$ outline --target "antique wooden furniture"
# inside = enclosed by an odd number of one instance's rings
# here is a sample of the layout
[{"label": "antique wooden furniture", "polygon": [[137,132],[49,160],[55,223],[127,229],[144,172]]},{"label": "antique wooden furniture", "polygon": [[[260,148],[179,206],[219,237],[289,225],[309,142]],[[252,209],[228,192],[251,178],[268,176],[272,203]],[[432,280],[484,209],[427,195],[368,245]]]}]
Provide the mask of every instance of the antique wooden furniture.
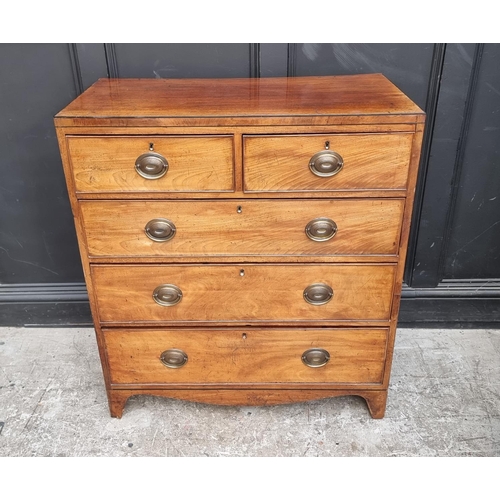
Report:
[{"label": "antique wooden furniture", "polygon": [[230,405],[264,405],[356,394],[364,398],[374,419],[384,416],[397,321],[404,265],[425,114],[381,74],[355,76],[201,80],[101,79],[56,116],[55,121],[112,416],[120,417],[129,396],[143,394]]}]

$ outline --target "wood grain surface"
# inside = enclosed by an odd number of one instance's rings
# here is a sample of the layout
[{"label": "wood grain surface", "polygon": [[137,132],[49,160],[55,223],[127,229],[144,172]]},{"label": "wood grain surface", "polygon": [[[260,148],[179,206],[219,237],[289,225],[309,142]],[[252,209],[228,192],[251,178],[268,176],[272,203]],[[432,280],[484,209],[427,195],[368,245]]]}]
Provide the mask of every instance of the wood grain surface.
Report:
[{"label": "wood grain surface", "polygon": [[215,119],[219,125],[230,123],[267,123],[282,124],[291,118],[297,117],[309,124],[315,120],[328,122],[330,117],[336,118],[349,117],[353,123],[378,122],[398,123],[413,122],[424,113],[393,84],[381,74],[364,75],[325,76],[284,78],[174,79],[101,79],[56,115],[56,124],[72,125],[105,124],[115,126],[132,125],[136,122],[145,125],[150,117],[153,121],[173,125],[213,124]]},{"label": "wood grain surface", "polygon": [[[263,265],[247,264],[243,265],[91,265],[100,318],[103,323],[132,321],[145,323],[174,321],[207,323],[216,322],[295,321],[299,320],[321,322],[340,320],[389,320],[395,269],[395,265]],[[159,306],[152,298],[153,290],[161,284],[174,284],[182,290],[183,298],[176,306]],[[314,283],[325,283],[333,289],[335,295],[328,303],[318,306],[307,303],[302,296],[305,288]]]},{"label": "wood grain surface", "polygon": [[[71,164],[77,192],[119,192],[168,191],[179,192],[202,191],[234,191],[233,146],[233,136],[199,136],[187,135],[178,137],[152,136],[130,136],[126,137],[90,136],[79,137],[73,136],[67,138]],[[141,155],[149,152],[150,143],[154,145],[154,152],[162,155],[168,162],[169,167],[166,175],[158,179],[144,179],[135,170],[136,159]]]},{"label": "wood grain surface", "polygon": [[[400,189],[406,186],[413,134],[333,134],[329,135],[283,135],[262,137],[256,136],[244,136],[244,191],[330,191],[351,189],[355,190],[368,189]],[[328,140],[330,150],[340,154],[344,161],[343,169],[333,177],[319,177],[310,171],[309,164],[312,155],[324,150]]]},{"label": "wood grain surface", "polygon": [[[231,201],[81,201],[80,207],[87,235],[88,252],[91,257],[161,257],[248,256],[280,256],[376,255],[397,255],[404,200],[400,199],[336,200],[252,200],[240,199]],[[327,241],[313,241],[306,236],[305,228],[308,223],[319,217],[328,217],[337,224],[337,232],[333,238]],[[175,225],[176,231],[173,239],[163,242],[153,241],[145,235],[145,226],[154,218],[165,218]]]},{"label": "wood grain surface", "polygon": [[356,395],[365,399],[371,416],[375,419],[380,419],[384,417],[387,398],[387,389],[365,389],[363,385],[353,385],[346,389],[310,389],[306,388],[296,389],[218,389],[203,388],[197,389],[182,389],[168,388],[156,389],[152,388],[144,389],[131,389],[126,387],[115,389],[109,389],[108,396],[110,413],[112,417],[121,418],[127,400],[134,395],[145,395],[199,402],[204,404],[258,406],[263,406],[295,403],[349,395]]},{"label": "wood grain surface", "polygon": [[[382,378],[387,339],[387,329],[320,329],[316,330],[302,329],[249,329],[232,331],[222,330],[104,330],[112,384],[181,384],[310,383],[348,384],[357,383],[380,383]],[[324,367],[312,368],[303,363],[301,357],[304,352],[315,347],[325,349],[330,353],[330,360]],[[160,360],[161,352],[173,348],[184,350],[188,357],[187,363],[179,368],[167,368]]]}]

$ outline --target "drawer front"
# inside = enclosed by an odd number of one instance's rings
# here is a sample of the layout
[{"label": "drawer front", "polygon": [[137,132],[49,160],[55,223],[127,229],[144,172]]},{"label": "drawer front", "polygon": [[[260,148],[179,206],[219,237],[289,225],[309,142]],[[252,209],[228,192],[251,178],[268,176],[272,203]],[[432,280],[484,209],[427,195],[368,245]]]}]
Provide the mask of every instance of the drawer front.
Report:
[{"label": "drawer front", "polygon": [[[382,382],[388,333],[386,329],[347,329],[331,330],[297,329],[192,330],[104,330],[104,334],[111,376],[111,384],[175,384],[316,383],[349,384],[356,383],[377,384]],[[329,359],[323,366],[307,366],[303,360],[303,355],[308,363],[320,364]]]},{"label": "drawer front", "polygon": [[[413,134],[393,134],[319,135],[285,136],[244,136],[244,187],[246,192],[291,191],[334,191],[347,190],[406,189],[408,170]],[[310,168],[311,159],[318,153],[326,150],[324,145],[328,142],[329,153],[334,152],[340,155],[342,167],[336,174],[329,176],[316,175],[312,170],[328,175],[334,172],[339,165],[337,156],[333,161],[328,154],[315,159],[315,167]],[[326,163],[332,162],[331,169]]]},{"label": "drawer front", "polygon": [[395,265],[330,264],[320,265],[245,265],[93,265],[91,269],[101,322],[216,322],[289,321],[389,320],[395,269]]},{"label": "drawer front", "polygon": [[[233,158],[233,136],[123,137],[83,137],[71,136],[67,139],[74,179],[77,192],[156,192],[160,191],[177,192],[234,191]],[[154,174],[147,169],[151,159],[149,147],[152,142],[155,154],[160,154],[169,166],[165,174],[158,178],[145,178],[136,171],[136,164],[148,175],[161,175],[164,170]],[[141,155],[148,155],[141,160]]]},{"label": "drawer front", "polygon": [[396,255],[398,251],[400,228],[404,206],[404,200],[386,199],[367,199],[363,200],[310,200],[294,201],[284,200],[266,201],[262,200],[206,201],[82,201],[80,205],[86,229],[89,255],[93,257],[145,257],[156,256],[175,257],[231,256],[235,255],[260,256]]}]

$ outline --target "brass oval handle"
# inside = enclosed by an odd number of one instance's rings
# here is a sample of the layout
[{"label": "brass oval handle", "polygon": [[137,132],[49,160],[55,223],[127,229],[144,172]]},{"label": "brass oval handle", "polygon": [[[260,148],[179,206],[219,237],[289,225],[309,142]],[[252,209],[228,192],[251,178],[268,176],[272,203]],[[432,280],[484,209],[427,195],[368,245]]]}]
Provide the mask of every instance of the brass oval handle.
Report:
[{"label": "brass oval handle", "polygon": [[182,299],[182,292],[180,288],[175,285],[171,284],[163,284],[158,286],[157,286],[153,292],[153,298],[155,302],[162,306],[173,306],[179,303]]},{"label": "brass oval handle", "polygon": [[170,240],[174,237],[176,232],[176,228],[175,224],[171,221],[167,219],[161,218],[156,218],[149,221],[146,225],[144,230],[147,237],[156,242],[165,242]]},{"label": "brass oval handle", "polygon": [[169,167],[168,162],[162,155],[154,152],[149,152],[139,156],[136,160],[135,167],[137,173],[146,179],[157,179],[163,177],[167,172]]},{"label": "brass oval handle", "polygon": [[313,348],[306,351],[302,354],[302,361],[308,366],[312,368],[316,368],[321,367],[326,365],[330,359],[330,353],[324,349],[318,348]]},{"label": "brass oval handle", "polygon": [[310,285],[304,290],[303,295],[305,301],[312,305],[322,305],[328,303],[332,298],[334,294],[333,289],[329,286],[325,284],[321,283],[316,283]]},{"label": "brass oval handle", "polygon": [[338,229],[336,223],[332,220],[328,218],[324,217],[320,217],[312,220],[306,225],[305,230],[307,237],[313,241],[319,241],[317,242],[328,241],[336,235]]},{"label": "brass oval handle", "polygon": [[166,366],[170,368],[179,368],[185,365],[188,361],[188,357],[186,353],[180,349],[174,349],[169,349],[161,353],[160,357],[160,361]]},{"label": "brass oval handle", "polygon": [[309,167],[313,174],[320,177],[330,177],[339,173],[343,167],[344,161],[340,154],[331,150],[323,150],[313,155],[310,160]]}]

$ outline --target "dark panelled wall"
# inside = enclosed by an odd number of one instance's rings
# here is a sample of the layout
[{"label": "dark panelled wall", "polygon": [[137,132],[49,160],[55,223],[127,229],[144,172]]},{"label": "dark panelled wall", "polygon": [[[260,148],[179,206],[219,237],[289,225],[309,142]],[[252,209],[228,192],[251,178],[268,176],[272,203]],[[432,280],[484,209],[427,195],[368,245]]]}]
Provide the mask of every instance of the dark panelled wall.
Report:
[{"label": "dark panelled wall", "polygon": [[29,46],[7,45],[0,46],[0,110],[0,137],[1,241],[0,277],[2,284],[81,281],[83,277],[81,269],[75,264],[78,254],[69,203],[60,169],[59,152],[52,118],[55,109],[64,105],[77,95],[67,46],[62,45],[33,45]]},{"label": "dark panelled wall", "polygon": [[90,324],[90,316],[71,214],[53,124],[53,116],[80,93],[101,77],[183,78],[204,77],[260,77],[347,74],[380,72],[389,78],[427,112],[427,124],[406,269],[400,320],[402,326],[499,326],[500,317],[500,44],[481,44],[1,44],[0,50],[0,325],[69,325]]}]

